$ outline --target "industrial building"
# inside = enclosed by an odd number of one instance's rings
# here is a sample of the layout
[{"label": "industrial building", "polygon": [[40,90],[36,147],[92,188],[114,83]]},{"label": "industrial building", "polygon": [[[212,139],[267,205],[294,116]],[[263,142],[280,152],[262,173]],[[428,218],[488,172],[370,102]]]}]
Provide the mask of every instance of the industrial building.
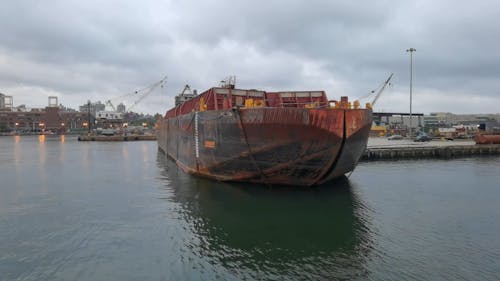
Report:
[{"label": "industrial building", "polygon": [[89,116],[87,112],[78,112],[74,110],[65,108],[58,104],[58,98],[53,96],[48,97],[48,107],[40,108],[26,109],[26,105],[21,105],[17,107],[13,107],[13,97],[2,94],[0,96],[0,132],[29,133],[41,133],[45,132],[62,133],[81,130],[88,126]]}]

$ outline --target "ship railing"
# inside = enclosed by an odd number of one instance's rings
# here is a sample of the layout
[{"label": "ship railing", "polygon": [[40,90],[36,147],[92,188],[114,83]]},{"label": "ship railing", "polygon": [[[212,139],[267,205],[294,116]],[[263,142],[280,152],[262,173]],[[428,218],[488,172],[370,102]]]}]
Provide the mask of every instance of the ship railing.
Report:
[{"label": "ship railing", "polygon": [[328,103],[324,101],[310,101],[298,102],[280,101],[276,99],[246,99],[243,105],[238,105],[233,102],[233,106],[239,106],[243,108],[256,108],[261,107],[284,108],[289,107],[294,108],[325,108],[329,107]]}]

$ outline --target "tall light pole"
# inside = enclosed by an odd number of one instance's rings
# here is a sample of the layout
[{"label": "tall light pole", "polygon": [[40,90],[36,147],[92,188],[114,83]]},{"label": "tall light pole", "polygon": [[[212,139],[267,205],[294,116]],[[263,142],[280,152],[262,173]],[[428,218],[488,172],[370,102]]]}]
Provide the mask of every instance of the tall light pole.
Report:
[{"label": "tall light pole", "polygon": [[88,135],[90,135],[91,131],[91,113],[90,115],[91,102],[89,99],[87,105],[88,113],[87,111],[88,115]]},{"label": "tall light pole", "polygon": [[409,115],[410,119],[409,124],[409,137],[412,138],[412,75],[412,54],[417,50],[414,48],[410,48],[405,51],[410,53],[410,110]]}]

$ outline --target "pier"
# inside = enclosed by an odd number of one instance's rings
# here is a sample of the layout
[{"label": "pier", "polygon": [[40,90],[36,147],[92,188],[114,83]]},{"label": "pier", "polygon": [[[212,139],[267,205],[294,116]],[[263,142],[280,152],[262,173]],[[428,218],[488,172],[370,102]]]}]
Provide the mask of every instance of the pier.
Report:
[{"label": "pier", "polygon": [[478,145],[473,141],[464,140],[448,141],[434,140],[429,142],[419,143],[406,140],[396,141],[389,141],[385,139],[377,138],[371,138],[361,160],[363,161],[386,160],[411,159],[430,158],[437,158],[446,159],[456,157],[495,155],[500,155],[500,144],[482,145]]}]

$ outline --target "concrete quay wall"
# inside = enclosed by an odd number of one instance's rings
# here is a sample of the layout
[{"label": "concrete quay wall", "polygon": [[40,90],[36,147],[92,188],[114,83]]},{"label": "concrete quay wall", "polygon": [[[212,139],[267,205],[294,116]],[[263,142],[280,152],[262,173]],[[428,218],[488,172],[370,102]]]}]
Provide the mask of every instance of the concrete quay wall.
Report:
[{"label": "concrete quay wall", "polygon": [[496,155],[500,155],[500,145],[497,144],[489,145],[463,144],[459,145],[434,145],[430,144],[423,146],[389,146],[391,147],[375,146],[367,147],[362,157],[363,161],[391,159],[393,160],[402,159],[436,158],[445,159],[455,157],[475,156]]},{"label": "concrete quay wall", "polygon": [[383,160],[414,159],[425,158],[440,158],[445,159],[455,157],[480,156],[487,155],[500,155],[500,144],[479,145],[470,140],[464,140],[446,141],[434,140],[429,142],[419,143],[407,140],[390,141],[384,138],[370,138],[366,149],[361,159],[362,161]]}]

